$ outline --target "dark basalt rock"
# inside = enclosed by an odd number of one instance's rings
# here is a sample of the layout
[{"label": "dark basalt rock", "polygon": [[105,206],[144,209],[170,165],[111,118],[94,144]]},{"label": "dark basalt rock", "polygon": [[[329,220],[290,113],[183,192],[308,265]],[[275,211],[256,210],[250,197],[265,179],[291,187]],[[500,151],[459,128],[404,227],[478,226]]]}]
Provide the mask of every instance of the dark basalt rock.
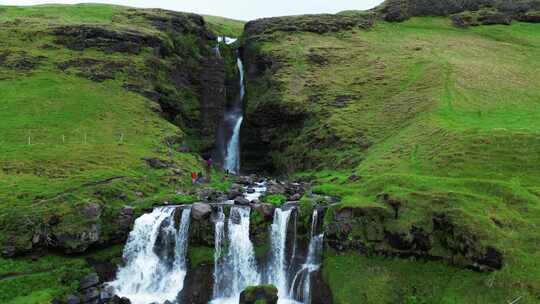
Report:
[{"label": "dark basalt rock", "polygon": [[97,273],[92,273],[83,277],[80,281],[79,287],[81,290],[91,288],[89,287],[94,287],[98,285],[100,281]]},{"label": "dark basalt rock", "polygon": [[151,168],[156,169],[163,169],[170,168],[173,164],[172,162],[163,160],[158,158],[152,157],[144,157],[143,159]]},{"label": "dark basalt rock", "polygon": [[208,303],[212,299],[213,293],[213,265],[201,265],[197,267],[190,269],[187,273],[184,284],[184,288],[179,296],[179,303]]},{"label": "dark basalt rock", "polygon": [[[397,230],[393,221],[399,220],[388,210],[382,207],[365,207],[361,208],[344,208],[330,211],[331,221],[325,225],[325,243],[336,251],[351,250],[358,250],[363,253],[370,254],[374,253],[386,256],[413,257],[431,260],[444,260],[455,266],[469,268],[480,271],[491,271],[501,269],[504,263],[504,258],[499,250],[491,246],[482,245],[475,234],[454,222],[451,217],[443,213],[434,215],[432,226],[427,228],[413,224],[408,228],[401,228]],[[432,251],[438,244],[437,251]],[[386,201],[392,201],[387,196]],[[439,250],[442,246],[443,250]]]},{"label": "dark basalt rock", "polygon": [[253,38],[254,36],[268,34],[279,31],[290,32],[312,32],[320,34],[331,32],[335,32],[357,28],[370,28],[373,24],[373,20],[371,15],[359,15],[355,16],[324,14],[317,15],[308,15],[288,17],[284,17],[266,18],[248,22],[245,27],[245,32],[248,37]]},{"label": "dark basalt rock", "polygon": [[528,22],[539,22],[534,18],[523,17],[530,13],[534,16],[534,12],[540,10],[540,1],[523,1],[501,0],[444,1],[420,0],[388,0],[375,9],[381,16],[384,20],[392,22],[402,22],[412,17],[421,16],[449,16],[455,14],[460,14],[466,12],[464,16],[456,17],[452,17],[454,23],[458,26],[478,25],[470,19],[470,12],[479,13],[484,9],[484,17],[480,17],[478,21],[481,24],[509,24],[512,19],[516,19]]},{"label": "dark basalt rock", "polygon": [[63,45],[70,49],[80,51],[89,48],[96,48],[99,50],[111,53],[114,52],[120,52],[134,54],[139,54],[142,47],[162,47],[164,42],[157,36],[150,35],[135,31],[116,31],[96,26],[80,25],[78,26],[65,26],[56,28],[52,30],[52,34],[58,37],[54,42],[57,44]]},{"label": "dark basalt rock", "polygon": [[66,73],[70,73],[70,69],[76,69],[76,75],[83,78],[98,82],[102,82],[106,80],[113,79],[115,78],[117,73],[123,71],[123,66],[127,63],[123,63],[111,61],[103,61],[90,58],[80,58],[78,59],[69,60],[56,65],[59,69]]},{"label": "dark basalt rock", "polygon": [[194,205],[193,203],[191,210],[191,214],[192,218],[196,221],[200,221],[209,219],[212,212],[212,208],[209,204],[201,203],[195,203]]},{"label": "dark basalt rock", "polygon": [[260,286],[256,286],[248,287],[241,292],[240,299],[240,304],[277,304],[278,298],[278,291],[276,287],[272,285],[262,285]]}]

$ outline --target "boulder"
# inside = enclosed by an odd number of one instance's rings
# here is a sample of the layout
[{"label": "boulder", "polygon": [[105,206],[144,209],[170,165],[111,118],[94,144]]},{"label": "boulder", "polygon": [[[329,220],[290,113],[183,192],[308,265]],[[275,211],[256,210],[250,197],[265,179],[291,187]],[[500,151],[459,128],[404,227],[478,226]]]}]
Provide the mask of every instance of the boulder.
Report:
[{"label": "boulder", "polygon": [[240,304],[277,304],[278,298],[278,290],[275,286],[271,285],[262,285],[260,286],[254,286],[248,287],[241,292],[240,299]]},{"label": "boulder", "polygon": [[170,168],[173,164],[173,163],[168,161],[162,160],[158,158],[152,157],[146,157],[142,158],[151,168],[156,169],[163,169]]},{"label": "boulder", "polygon": [[300,193],[296,193],[291,196],[289,198],[290,201],[299,201],[301,199],[302,195]]},{"label": "boulder", "polygon": [[252,204],[252,209],[259,213],[267,220],[271,220],[273,217],[275,209],[275,206],[271,204],[263,203],[259,203],[257,204]]},{"label": "boulder", "polygon": [[69,304],[80,304],[81,302],[79,297],[74,295],[69,295],[66,300],[66,303]]},{"label": "boulder", "polygon": [[99,283],[99,278],[97,273],[92,273],[83,277],[80,281],[80,289],[82,290],[87,289],[91,287],[97,286]]},{"label": "boulder", "polygon": [[96,203],[90,203],[82,208],[82,212],[85,217],[89,219],[96,220],[101,216],[102,209],[100,205]]},{"label": "boulder", "polygon": [[248,206],[250,203],[251,202],[247,199],[241,196],[239,196],[234,199],[234,203],[238,205]]},{"label": "boulder", "polygon": [[205,203],[196,203],[192,205],[191,214],[192,218],[197,221],[205,220],[209,218],[212,212],[212,209],[210,205]]},{"label": "boulder", "polygon": [[95,287],[92,287],[87,289],[82,292],[80,297],[81,301],[81,303],[96,303],[100,296],[100,291],[99,289]]}]

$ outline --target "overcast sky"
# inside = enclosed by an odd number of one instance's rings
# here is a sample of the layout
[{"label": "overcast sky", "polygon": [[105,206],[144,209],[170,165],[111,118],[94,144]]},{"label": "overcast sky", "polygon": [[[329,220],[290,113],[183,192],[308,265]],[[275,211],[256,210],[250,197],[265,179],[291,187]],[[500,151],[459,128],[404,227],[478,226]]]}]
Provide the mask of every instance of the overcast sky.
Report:
[{"label": "overcast sky", "polygon": [[156,7],[173,10],[222,16],[242,20],[249,20],[264,17],[290,15],[312,13],[335,13],[340,11],[353,9],[360,10],[373,8],[383,0],[156,0],[150,1],[146,0],[97,0],[91,1],[77,0],[73,1],[69,0],[0,0],[0,5],[29,5],[51,3],[58,3],[69,4],[90,2],[91,3],[101,3],[118,4],[136,7],[152,8]]}]

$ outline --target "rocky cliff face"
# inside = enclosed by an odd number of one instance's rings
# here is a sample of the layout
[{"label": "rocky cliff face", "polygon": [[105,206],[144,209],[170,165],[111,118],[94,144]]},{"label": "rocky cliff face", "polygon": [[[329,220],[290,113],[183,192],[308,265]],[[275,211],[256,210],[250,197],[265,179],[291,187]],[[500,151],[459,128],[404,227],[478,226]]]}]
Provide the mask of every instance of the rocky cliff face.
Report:
[{"label": "rocky cliff face", "polygon": [[[537,22],[532,16],[540,10],[540,1],[534,0],[522,0],[518,1],[502,0],[471,0],[467,1],[449,0],[440,1],[418,0],[387,0],[381,6],[376,9],[380,12],[385,20],[390,21],[403,21],[416,16],[447,16],[468,11],[477,11],[484,15],[486,21],[481,24],[507,24],[513,19],[528,22]],[[498,17],[492,14],[500,15]]]},{"label": "rocky cliff face", "polygon": [[[310,15],[294,17],[267,18],[246,23],[243,51],[247,72],[246,78],[247,86],[246,114],[242,132],[243,168],[248,171],[258,169],[270,172],[287,171],[315,166],[319,159],[302,155],[301,148],[292,144],[299,135],[311,127],[307,122],[317,116],[317,91],[324,88],[315,83],[307,84],[312,86],[310,96],[305,96],[301,92],[290,92],[288,75],[297,64],[307,68],[311,66],[324,67],[328,62],[325,50],[310,50],[310,54],[300,55],[300,59],[292,58],[284,49],[280,50],[272,46],[272,42],[283,42],[286,35],[309,33],[313,35],[321,35],[343,31],[370,29],[374,20],[369,12],[349,15]],[[313,138],[312,147],[322,147],[333,143]],[[305,88],[303,80],[296,87],[297,91]],[[288,50],[293,50],[293,46],[284,46]],[[331,140],[337,143],[339,139],[335,138]]]}]

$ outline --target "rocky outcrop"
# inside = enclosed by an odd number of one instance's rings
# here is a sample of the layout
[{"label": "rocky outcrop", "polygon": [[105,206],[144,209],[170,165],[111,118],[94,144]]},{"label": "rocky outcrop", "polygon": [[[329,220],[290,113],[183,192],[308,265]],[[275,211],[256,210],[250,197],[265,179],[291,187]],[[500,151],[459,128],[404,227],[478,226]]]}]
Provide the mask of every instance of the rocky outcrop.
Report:
[{"label": "rocky outcrop", "polygon": [[[490,11],[489,13],[485,13],[480,24],[505,24],[509,23],[514,19],[522,21],[535,22],[533,17],[531,20],[524,16],[540,9],[540,1],[535,0],[531,1],[491,0],[450,1],[446,0],[439,0],[435,1],[425,0],[388,0],[374,10],[379,12],[384,20],[394,22],[400,22],[416,16],[447,16],[464,13],[486,11]],[[454,23],[461,26],[463,24],[457,18]]]},{"label": "rocky outcrop", "polygon": [[432,225],[428,227],[415,224],[406,225],[402,228],[396,229],[398,227],[395,210],[383,205],[370,207],[340,208],[328,213],[325,229],[325,240],[327,245],[337,251],[356,250],[366,254],[377,254],[401,257],[414,257],[432,260],[444,260],[454,265],[474,269],[480,271],[490,271],[502,269],[504,261],[501,251],[489,245],[484,245],[474,233],[456,223],[444,213],[434,214],[432,220]]},{"label": "rocky outcrop", "polygon": [[263,285],[259,286],[252,286],[247,288],[241,292],[239,304],[277,304],[278,298],[278,291],[276,287],[272,285]]},{"label": "rocky outcrop", "polygon": [[284,17],[264,18],[248,22],[245,27],[245,34],[249,39],[260,38],[261,35],[267,35],[277,31],[290,32],[311,32],[321,34],[331,32],[335,32],[357,28],[367,29],[373,25],[373,16],[369,14],[347,15],[320,14],[318,15],[307,15],[288,17]]}]

